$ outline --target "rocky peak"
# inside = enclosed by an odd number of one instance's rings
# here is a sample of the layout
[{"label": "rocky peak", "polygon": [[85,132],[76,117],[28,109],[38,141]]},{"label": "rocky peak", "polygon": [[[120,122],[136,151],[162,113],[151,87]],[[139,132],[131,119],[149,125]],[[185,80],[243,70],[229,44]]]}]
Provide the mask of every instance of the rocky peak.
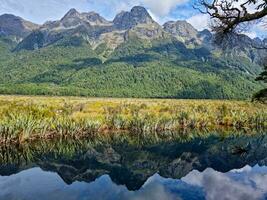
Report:
[{"label": "rocky peak", "polygon": [[150,23],[152,24],[139,24],[137,25],[133,28],[128,31],[127,30],[126,39],[131,37],[131,36],[146,40],[162,39],[163,38],[168,35],[164,33],[166,33],[159,24],[155,23]]},{"label": "rocky peak", "polygon": [[212,37],[212,33],[207,29],[205,29],[199,32],[200,37],[201,36],[205,36]]},{"label": "rocky peak", "polygon": [[263,45],[263,41],[258,37],[257,37],[253,39],[253,42],[258,46],[262,46]]},{"label": "rocky peak", "polygon": [[10,14],[5,14],[0,16],[0,36],[13,36],[21,38],[23,38],[29,34],[30,34],[30,32],[38,28],[39,26],[39,25],[32,23],[21,18]]},{"label": "rocky peak", "polygon": [[88,21],[89,21],[91,25],[106,25],[111,23],[104,18],[105,17],[99,16],[101,15],[95,12],[90,12],[88,13],[82,13],[83,18]]},{"label": "rocky peak", "polygon": [[154,23],[153,19],[152,18],[144,7],[138,6],[136,6],[132,8],[130,12],[124,12],[124,11],[118,14],[113,21],[115,28],[123,30],[130,29],[139,24],[145,24]]},{"label": "rocky peak", "polygon": [[67,18],[79,17],[80,13],[75,9],[73,8],[69,10],[62,19],[63,20]]},{"label": "rocky peak", "polygon": [[96,12],[92,12],[86,13],[87,12],[81,13],[80,13],[75,9],[71,9],[60,21],[63,26],[63,27],[68,28],[75,27],[80,25],[91,26],[95,26],[110,25],[111,23],[97,13]]},{"label": "rocky peak", "polygon": [[246,35],[243,34],[231,33],[227,35],[223,38],[223,40],[222,41],[224,45],[228,45],[230,48],[231,50],[234,46],[236,48],[240,47],[244,48],[251,45],[252,43],[256,43],[252,41],[254,40],[252,39]]},{"label": "rocky peak", "polygon": [[166,22],[163,26],[165,31],[166,31],[172,34],[173,35],[177,35],[181,37],[191,37],[189,38],[195,37],[198,33],[198,32],[192,25],[185,21],[177,20],[179,21],[173,22],[175,21]]},{"label": "rocky peak", "polygon": [[176,38],[180,41],[184,43],[185,43],[186,46],[190,47],[194,47],[202,44],[202,41],[198,34],[200,33],[192,26],[192,25],[185,21],[181,21],[179,20],[177,21],[171,21],[167,22],[163,25],[163,29],[167,32],[171,34],[172,36]]},{"label": "rocky peak", "polygon": [[143,7],[139,6],[136,6],[132,8],[130,13],[131,13],[132,16],[137,22],[142,23],[148,23],[153,21],[151,16],[149,14],[147,10]]},{"label": "rocky peak", "polygon": [[56,28],[58,28],[62,27],[67,28],[71,28],[76,27],[82,24],[83,24],[82,16],[81,15],[77,10],[73,8],[74,9],[69,10],[65,15],[60,21],[59,27]]},{"label": "rocky peak", "polygon": [[21,18],[13,15],[11,14],[4,14],[0,16],[1,21],[5,21],[3,20],[10,21],[12,20],[15,21],[13,20],[17,21],[21,21]]},{"label": "rocky peak", "polygon": [[202,40],[204,43],[209,44],[211,43],[213,38],[213,34],[207,29],[205,29],[203,30],[198,33],[198,38],[199,36],[200,40]]}]

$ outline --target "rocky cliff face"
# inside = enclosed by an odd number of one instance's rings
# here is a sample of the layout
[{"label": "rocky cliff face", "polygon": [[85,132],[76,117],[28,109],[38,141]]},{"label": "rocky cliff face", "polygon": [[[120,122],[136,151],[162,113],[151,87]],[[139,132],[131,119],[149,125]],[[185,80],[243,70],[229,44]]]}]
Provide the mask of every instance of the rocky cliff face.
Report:
[{"label": "rocky cliff face", "polygon": [[124,11],[118,14],[113,21],[114,25],[115,28],[121,30],[127,30],[132,28],[139,24],[151,24],[155,23],[154,21],[145,8],[138,6],[137,6],[133,8],[132,9],[130,12],[124,12]]},{"label": "rocky cliff face", "polygon": [[188,45],[193,44],[191,45],[197,46],[202,44],[202,41],[198,34],[199,34],[197,30],[190,24],[185,21],[179,21],[179,20],[175,22],[174,21],[166,22],[163,26],[164,30],[169,33],[180,41],[185,43]]},{"label": "rocky cliff face", "polygon": [[20,40],[24,38],[28,35],[34,30],[39,28],[39,25],[32,23],[21,18],[10,14],[5,14],[0,16],[0,36],[13,36],[15,39]]}]

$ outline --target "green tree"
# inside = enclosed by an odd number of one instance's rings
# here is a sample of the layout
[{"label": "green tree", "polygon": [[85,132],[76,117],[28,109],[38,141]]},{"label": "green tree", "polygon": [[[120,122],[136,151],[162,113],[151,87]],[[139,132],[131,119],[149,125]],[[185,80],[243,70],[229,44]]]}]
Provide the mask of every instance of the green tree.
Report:
[{"label": "green tree", "polygon": [[[267,102],[267,88],[264,89],[256,93],[253,98],[255,100],[266,102]],[[267,61],[265,62],[264,71],[255,79],[258,81],[264,81],[262,82],[267,83]]]}]

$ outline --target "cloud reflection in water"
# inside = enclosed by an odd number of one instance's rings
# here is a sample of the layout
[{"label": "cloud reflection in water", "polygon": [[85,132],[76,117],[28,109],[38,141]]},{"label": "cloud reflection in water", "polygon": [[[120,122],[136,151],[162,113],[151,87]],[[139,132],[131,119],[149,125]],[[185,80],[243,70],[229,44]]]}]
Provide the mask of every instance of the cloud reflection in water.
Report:
[{"label": "cloud reflection in water", "polygon": [[44,200],[52,199],[63,200],[89,199],[96,200],[114,200],[112,199],[135,200],[157,199],[162,200],[199,200],[203,199],[212,200],[222,200],[226,199],[243,200],[247,199],[252,200],[265,199],[267,191],[267,167],[260,167],[258,166],[252,167],[247,166],[239,170],[233,170],[227,173],[221,173],[209,168],[203,172],[193,171],[180,180],[170,179],[163,178],[157,174],[149,178],[140,190],[136,191],[129,191],[126,186],[121,186],[114,184],[108,175],[102,176],[91,183],[77,182],[67,186],[64,182],[56,173],[46,172],[38,168],[30,169],[8,177],[0,177],[0,200],[10,199],[15,200],[33,200],[37,199]]}]

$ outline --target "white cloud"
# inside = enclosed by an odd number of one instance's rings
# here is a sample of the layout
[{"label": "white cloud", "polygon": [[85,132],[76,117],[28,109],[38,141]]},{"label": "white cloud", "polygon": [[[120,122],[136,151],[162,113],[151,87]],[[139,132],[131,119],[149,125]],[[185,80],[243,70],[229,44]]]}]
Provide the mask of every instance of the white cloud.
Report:
[{"label": "white cloud", "polygon": [[239,200],[248,199],[253,200],[264,199],[267,189],[266,183],[267,179],[266,168],[263,168],[256,166],[252,168],[246,167],[240,170],[233,170],[227,173],[221,173],[216,171],[212,169],[207,169],[203,172],[193,171],[185,177],[182,180],[189,184],[203,188],[206,194],[206,199],[209,200],[217,199],[218,200],[230,199]]},{"label": "white cloud", "polygon": [[186,3],[189,0],[166,0],[162,1],[148,0],[141,0],[142,3],[150,8],[152,12],[158,15],[159,16],[164,16],[168,14],[169,14],[170,11],[175,8],[179,5]]},{"label": "white cloud", "polygon": [[251,172],[253,168],[251,166],[247,165],[246,166],[240,169],[234,169],[229,172],[238,173],[247,172]]},{"label": "white cloud", "polygon": [[29,0],[19,0],[21,1],[13,0],[0,0],[0,14],[9,13],[17,15],[22,17],[28,20],[38,23],[42,23],[48,20],[53,20],[58,19],[64,15],[69,9],[74,7],[80,10],[84,10],[89,9],[88,5],[87,0],[80,0],[76,1],[66,0],[33,0],[35,1]]},{"label": "white cloud", "polygon": [[[263,20],[258,23],[252,24],[254,25],[248,26],[251,27],[241,33],[246,35],[253,39],[254,38],[258,37],[262,37],[262,38],[267,36],[266,32],[267,28],[267,18],[263,18]],[[198,15],[194,15],[186,20],[189,23],[195,27],[196,29],[200,31],[206,29],[210,29],[210,18],[208,15],[202,14],[196,14]]]},{"label": "white cloud", "polygon": [[[169,13],[173,10],[178,6],[184,4],[190,0],[166,0],[162,1],[148,0],[102,0],[100,4],[98,0],[87,0],[88,4],[97,11],[103,14],[107,12],[109,13],[109,19],[113,18],[115,14],[123,10],[129,11],[133,6],[142,6],[146,7],[151,15],[154,19],[155,20],[161,23],[165,20],[170,19]],[[111,12],[110,11],[111,6],[113,8]],[[105,9],[108,8],[107,10]]]},{"label": "white cloud", "polygon": [[160,18],[156,15],[149,9],[148,8],[148,12],[153,19],[154,20],[158,22],[160,21]]},{"label": "white cloud", "polygon": [[186,21],[192,25],[198,30],[200,31],[205,29],[209,29],[209,16],[204,14],[198,14],[196,15],[195,15],[187,19]]},{"label": "white cloud", "polygon": [[0,14],[6,13],[10,13],[15,14],[37,23],[42,23],[48,20],[53,20],[57,19],[61,17],[71,8],[75,8],[80,11],[96,11],[111,20],[119,11],[126,10],[130,10],[133,6],[140,5],[145,7],[150,10],[151,13],[153,13],[155,18],[161,18],[168,17],[171,11],[177,7],[177,6],[187,2],[189,0],[166,0],[162,1],[148,0],[74,0],[76,1],[70,0],[20,0],[21,1],[13,0],[0,0]]},{"label": "white cloud", "polygon": [[109,5],[117,11],[124,10],[128,10],[134,6],[139,5],[147,7],[148,9],[156,15],[159,16],[164,16],[168,15],[171,11],[171,10],[176,8],[177,6],[185,3],[189,1],[190,0],[166,0],[162,1],[148,0],[102,0],[100,4],[99,1],[100,0],[88,0],[88,3],[97,4],[95,3],[102,5],[102,6],[107,5]]}]

